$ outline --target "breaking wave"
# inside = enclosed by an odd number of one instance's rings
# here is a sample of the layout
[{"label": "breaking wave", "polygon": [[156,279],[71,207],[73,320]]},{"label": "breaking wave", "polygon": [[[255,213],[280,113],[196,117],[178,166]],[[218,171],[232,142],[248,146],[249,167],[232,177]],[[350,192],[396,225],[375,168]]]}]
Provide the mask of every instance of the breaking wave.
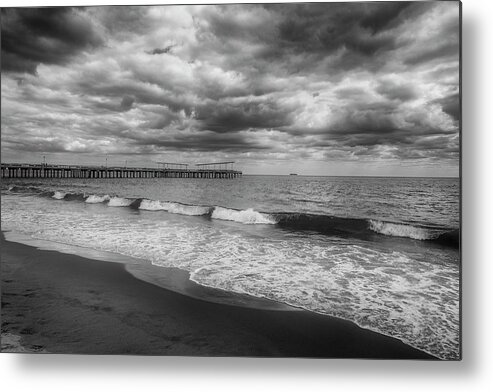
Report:
[{"label": "breaking wave", "polygon": [[457,246],[458,248],[460,241],[460,233],[458,229],[454,230],[433,228],[421,226],[416,226],[396,223],[374,220],[369,220],[370,229],[380,234],[397,237],[404,237],[419,240],[428,240],[447,245]]},{"label": "breaking wave", "polygon": [[214,219],[233,221],[245,224],[276,224],[277,222],[271,215],[263,213],[258,212],[252,209],[242,210],[237,210],[221,207],[214,207],[211,218]]},{"label": "breaking wave", "polygon": [[108,206],[113,207],[126,207],[130,206],[133,202],[135,200],[126,198],[118,197],[111,197],[108,203]]},{"label": "breaking wave", "polygon": [[55,191],[52,197],[53,198],[59,200],[63,199],[66,195],[67,193],[65,192]]},{"label": "breaking wave", "polygon": [[85,199],[85,202],[88,203],[93,204],[98,203],[102,203],[110,200],[110,196],[108,195],[101,196],[99,195],[91,195]]},{"label": "breaking wave", "polygon": [[429,240],[434,239],[438,237],[440,233],[434,232],[427,228],[408,225],[375,220],[370,220],[369,222],[371,231],[372,230],[377,233],[390,236],[401,237],[406,237],[418,240]]},{"label": "breaking wave", "polygon": [[422,241],[429,241],[456,248],[460,246],[460,229],[393,222],[373,219],[367,219],[349,218],[305,213],[281,212],[270,213],[257,211],[251,208],[242,210],[217,206],[190,205],[172,201],[165,201],[105,195],[90,195],[53,191],[32,187],[11,186],[7,190],[13,193],[37,193],[38,195],[66,201],[84,201],[91,204],[104,203],[111,207],[126,207],[149,211],[163,211],[174,214],[193,216],[201,216],[208,219],[230,221],[248,225],[274,225],[285,230],[300,231],[311,231],[330,236],[349,237],[367,240],[376,240],[376,236],[385,236],[406,238]]},{"label": "breaking wave", "polygon": [[184,215],[197,216],[206,215],[210,214],[211,207],[205,206],[193,205],[189,205],[173,202],[166,202],[154,200],[143,199],[140,203],[139,209],[143,210],[154,211],[165,211],[171,213]]},{"label": "breaking wave", "polygon": [[460,233],[458,229],[454,229],[442,227],[436,227],[399,223],[370,219],[345,218],[333,216],[299,213],[277,213],[273,214],[279,226],[289,230],[303,230],[312,231],[328,235],[343,237],[355,237],[360,239],[369,240],[374,239],[375,235],[382,235],[396,237],[403,237],[415,240],[430,241],[458,248],[460,240]]}]

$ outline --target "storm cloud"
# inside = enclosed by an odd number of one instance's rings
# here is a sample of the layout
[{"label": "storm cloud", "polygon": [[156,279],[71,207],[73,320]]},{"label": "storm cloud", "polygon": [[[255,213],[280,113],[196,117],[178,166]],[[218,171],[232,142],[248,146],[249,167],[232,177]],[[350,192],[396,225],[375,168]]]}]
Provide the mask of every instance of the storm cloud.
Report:
[{"label": "storm cloud", "polygon": [[445,167],[450,175],[458,170],[460,119],[459,79],[459,2],[366,2],[360,3],[263,4],[110,7],[2,8],[2,156],[7,159],[33,160],[36,154],[48,153],[60,161],[92,161],[103,154],[111,154],[121,160],[130,155],[136,164],[145,165],[153,156],[187,162],[233,158],[238,161],[261,172],[261,164],[281,167],[286,160],[308,165],[314,173],[323,174],[329,165],[344,161],[355,170],[374,164],[384,169],[405,162],[421,174],[433,165],[435,174]]},{"label": "storm cloud", "polygon": [[103,39],[99,34],[96,27],[88,16],[83,11],[72,8],[23,8],[19,9],[11,8],[2,8],[1,15],[2,34],[1,38],[2,52],[2,71],[20,71],[34,73],[38,64],[62,64],[66,63],[79,52],[88,49],[94,48],[103,44]]}]

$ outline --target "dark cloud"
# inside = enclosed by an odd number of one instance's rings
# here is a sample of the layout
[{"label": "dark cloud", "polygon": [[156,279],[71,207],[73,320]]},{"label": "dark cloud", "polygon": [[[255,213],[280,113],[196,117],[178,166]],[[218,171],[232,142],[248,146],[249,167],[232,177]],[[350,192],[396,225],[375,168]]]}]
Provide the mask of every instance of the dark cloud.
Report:
[{"label": "dark cloud", "polygon": [[[460,30],[460,21],[458,17],[444,19],[441,23],[434,26],[434,30],[431,39],[426,42],[426,45],[421,45],[418,50],[412,52],[405,58],[404,63],[408,65],[414,65],[429,64],[435,62],[443,62],[448,59],[459,60]],[[450,9],[455,9],[458,14],[459,6],[459,2],[450,3]]]},{"label": "dark cloud", "polygon": [[459,55],[459,45],[458,40],[454,42],[447,42],[441,45],[427,49],[416,54],[406,59],[404,63],[411,65],[415,65],[423,63],[428,63],[432,61],[443,61],[444,58],[455,57],[458,61]]},{"label": "dark cloud", "polygon": [[[18,150],[23,151],[35,153],[53,153],[66,152],[67,150],[63,141],[61,140],[50,140],[50,141],[35,137],[27,140],[16,141],[10,140],[2,141],[2,143],[6,143]],[[88,150],[85,151],[88,152]]]},{"label": "dark cloud", "polygon": [[[225,60],[229,66],[246,71],[272,71],[274,66],[289,73],[309,73],[322,61],[331,56],[338,56],[327,64],[331,73],[361,67],[374,66],[377,70],[385,63],[385,59],[379,60],[375,54],[381,55],[395,49],[404,44],[404,40],[394,34],[387,34],[387,29],[393,28],[404,21],[401,11],[407,8],[422,8],[422,12],[431,7],[427,5],[377,2],[373,3],[289,4],[247,5],[231,5],[219,7],[219,12],[205,12],[203,16],[207,22],[200,25],[197,37],[201,44],[194,56],[198,55],[209,48],[229,55]],[[244,52],[243,48],[250,46],[255,47],[254,53]],[[248,67],[254,62],[255,68]],[[262,46],[257,45],[262,41]]]},{"label": "dark cloud", "polygon": [[226,5],[219,5],[214,9],[206,9],[202,15],[207,22],[207,29],[199,28],[199,39],[216,39],[220,40],[222,44],[228,44],[230,40],[237,43],[244,41],[255,41],[268,39],[266,33],[271,32],[272,26],[267,24],[263,23],[263,18],[273,16],[265,13],[263,4],[251,4],[246,7],[240,4],[230,4]]},{"label": "dark cloud", "polygon": [[363,134],[370,137],[378,136],[384,134],[388,134],[397,131],[400,127],[397,116],[394,116],[392,112],[386,113],[379,110],[347,110],[329,129],[330,135],[339,134],[347,135],[356,134]]},{"label": "dark cloud", "polygon": [[258,100],[260,101],[243,101],[237,104],[225,102],[208,104],[197,107],[196,112],[196,118],[200,123],[203,129],[219,133],[226,133],[255,128],[278,128],[292,124],[292,120],[291,116],[292,112],[292,108],[285,108],[272,101]]},{"label": "dark cloud", "polygon": [[[2,72],[7,72],[12,71],[24,73],[28,73],[35,74],[37,66],[39,63],[39,61],[24,58],[14,53],[10,53],[2,49],[1,56],[1,66]],[[2,34],[3,37],[3,31]]]},{"label": "dark cloud", "polygon": [[148,118],[141,127],[143,129],[148,129],[152,130],[159,129],[164,129],[173,124],[174,129],[181,130],[185,128],[185,124],[182,117],[177,113],[172,111],[165,108],[160,108],[159,112],[155,113],[148,113],[147,118]]},{"label": "dark cloud", "polygon": [[334,91],[335,94],[338,98],[343,99],[354,99],[358,100],[362,97],[367,97],[368,93],[368,91],[367,90],[360,87],[342,87],[344,88],[339,88]]},{"label": "dark cloud", "polygon": [[151,51],[147,51],[146,53],[153,55],[166,54],[171,52],[172,50],[176,45],[170,45],[163,48],[156,48]]},{"label": "dark cloud", "polygon": [[387,151],[388,156],[397,159],[419,159],[428,158],[457,159],[459,148],[457,141],[450,135],[431,135],[417,137],[412,130],[404,130],[400,129],[390,133],[374,134],[367,133],[353,134],[342,134],[334,135],[329,139],[323,140],[319,140],[311,144],[310,147],[326,149],[330,151],[337,149],[345,152],[346,158],[353,155],[358,156],[373,157],[380,154],[383,151]]},{"label": "dark cloud", "polygon": [[194,105],[188,98],[172,90],[163,88],[159,86],[141,82],[137,79],[122,78],[118,79],[115,75],[107,74],[89,74],[83,79],[77,81],[76,85],[72,87],[80,93],[91,95],[95,95],[111,99],[119,99],[123,96],[133,97],[135,101],[144,104],[162,105],[167,107],[176,112],[182,111],[190,115],[193,109]]},{"label": "dark cloud", "polygon": [[123,111],[127,111],[131,109],[135,100],[134,96],[126,95],[122,98],[120,105],[121,110]]},{"label": "dark cloud", "polygon": [[390,80],[383,80],[379,85],[376,90],[380,94],[391,100],[409,101],[414,99],[418,96],[416,92],[414,87],[410,84],[404,83],[396,83]]},{"label": "dark cloud", "polygon": [[103,38],[96,30],[87,16],[83,11],[72,8],[58,7],[60,8],[5,8],[1,10],[2,22],[1,26],[2,56],[2,70],[22,72],[35,73],[37,65],[41,63],[50,64],[64,64],[80,51],[99,46],[103,43]]},{"label": "dark cloud", "polygon": [[451,116],[455,121],[459,121],[461,112],[460,107],[460,99],[459,94],[453,94],[440,99],[434,101],[440,104],[443,112]]},{"label": "dark cloud", "polygon": [[429,150],[441,150],[448,145],[451,141],[449,136],[431,136],[433,137],[426,136],[428,137],[423,137],[413,141],[413,143],[417,148]]},{"label": "dark cloud", "polygon": [[150,146],[151,150],[163,148],[177,150],[212,152],[247,152],[259,150],[266,150],[269,148],[253,140],[249,140],[247,136],[239,133],[229,134],[219,134],[212,132],[202,132],[191,135],[187,134],[180,134],[173,136],[168,136],[164,135],[154,138],[143,137],[134,144],[142,146]]},{"label": "dark cloud", "polygon": [[[375,2],[373,3],[335,3],[328,7],[324,4],[299,4],[283,8],[283,17],[278,26],[280,48],[284,56],[297,52],[307,54],[306,62],[324,58],[343,50],[338,59],[331,63],[330,70],[346,70],[363,66],[367,67],[372,63],[377,69],[384,63],[378,61],[378,56],[391,51],[406,43],[404,39],[398,42],[396,34],[386,34],[386,30],[394,28],[407,19],[403,11],[409,8],[415,8],[414,13],[423,12],[431,6],[427,4],[400,2]],[[279,56],[279,51],[274,49],[275,56]],[[269,9],[276,9],[276,6],[269,6]]]},{"label": "dark cloud", "polygon": [[[343,88],[336,91],[337,96],[346,101],[346,106],[334,112],[325,126],[300,128],[296,126],[282,128],[282,131],[294,136],[310,136],[305,145],[310,148],[344,148],[350,151],[359,151],[359,155],[377,154],[380,148],[385,150],[392,149],[410,148],[414,146],[415,150],[424,150],[427,156],[431,156],[435,150],[448,151],[449,144],[440,144],[443,140],[450,141],[457,133],[456,126],[445,126],[441,123],[435,123],[433,119],[430,120],[428,113],[422,110],[418,111],[409,110],[401,98],[395,99],[394,88],[390,89],[392,93],[389,100],[371,101],[361,88]],[[448,106],[453,104],[453,96],[438,103]],[[393,157],[402,157],[399,153],[393,151]],[[424,157],[421,153],[412,156],[419,157]],[[405,159],[411,159],[411,154],[407,154]],[[420,139],[422,143],[415,143]]]},{"label": "dark cloud", "polygon": [[88,8],[87,10],[92,13],[100,20],[102,25],[114,36],[126,38],[135,35],[145,34],[152,30],[153,26],[147,15],[148,11],[148,7],[125,5],[127,6],[112,6]]},{"label": "dark cloud", "polygon": [[414,4],[411,2],[390,2],[381,7],[377,8],[367,16],[362,19],[360,23],[362,27],[371,29],[372,33],[374,34],[379,32],[390,26],[394,26],[398,17],[402,11]]}]

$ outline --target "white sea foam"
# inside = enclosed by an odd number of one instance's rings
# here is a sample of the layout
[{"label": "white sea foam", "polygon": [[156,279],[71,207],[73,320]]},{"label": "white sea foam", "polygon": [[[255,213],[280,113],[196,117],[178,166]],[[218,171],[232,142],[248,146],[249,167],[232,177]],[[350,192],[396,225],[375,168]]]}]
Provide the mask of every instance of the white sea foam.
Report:
[{"label": "white sea foam", "polygon": [[156,211],[160,210],[175,214],[195,216],[205,215],[209,213],[210,208],[206,206],[191,205],[187,205],[178,203],[143,199],[138,209]]},{"label": "white sea foam", "polygon": [[387,235],[387,236],[404,237],[410,238],[418,240],[427,240],[431,239],[436,238],[437,234],[428,229],[420,227],[409,225],[393,223],[375,220],[370,220],[370,229],[380,234]]},{"label": "white sea foam", "polygon": [[151,200],[143,199],[140,204],[139,209],[146,210],[154,211],[161,210],[165,211],[166,210],[166,206],[160,201],[156,200]]},{"label": "white sea foam", "polygon": [[108,206],[113,207],[123,207],[130,206],[130,205],[133,201],[132,199],[117,197],[111,197],[108,203]]},{"label": "white sea foam", "polygon": [[66,195],[67,194],[66,192],[56,191],[55,190],[54,196],[53,194],[52,198],[59,200],[63,199]]},{"label": "white sea foam", "polygon": [[177,214],[186,215],[199,216],[208,214],[210,212],[210,208],[205,206],[185,205],[178,203],[168,203],[169,205],[168,210],[166,211]]},{"label": "white sea foam", "polygon": [[99,195],[91,195],[84,201],[87,203],[93,204],[97,203],[101,203],[110,200],[110,196],[108,195],[101,196]]},{"label": "white sea foam", "polygon": [[277,222],[270,215],[261,213],[256,211],[252,209],[242,210],[237,210],[220,207],[215,207],[212,213],[211,218],[215,219],[233,221],[245,224],[276,224]]}]

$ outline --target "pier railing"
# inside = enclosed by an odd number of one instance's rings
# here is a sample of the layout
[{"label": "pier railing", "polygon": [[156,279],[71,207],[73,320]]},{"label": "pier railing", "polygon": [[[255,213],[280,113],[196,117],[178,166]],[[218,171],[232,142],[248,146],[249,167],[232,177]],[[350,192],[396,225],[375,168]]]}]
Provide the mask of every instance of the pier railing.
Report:
[{"label": "pier railing", "polygon": [[89,179],[102,178],[209,178],[217,178],[228,179],[242,177],[242,172],[237,170],[223,168],[219,169],[199,168],[201,169],[175,168],[147,168],[143,167],[99,166],[67,165],[37,164],[11,163],[1,163],[1,178],[85,178]]}]

